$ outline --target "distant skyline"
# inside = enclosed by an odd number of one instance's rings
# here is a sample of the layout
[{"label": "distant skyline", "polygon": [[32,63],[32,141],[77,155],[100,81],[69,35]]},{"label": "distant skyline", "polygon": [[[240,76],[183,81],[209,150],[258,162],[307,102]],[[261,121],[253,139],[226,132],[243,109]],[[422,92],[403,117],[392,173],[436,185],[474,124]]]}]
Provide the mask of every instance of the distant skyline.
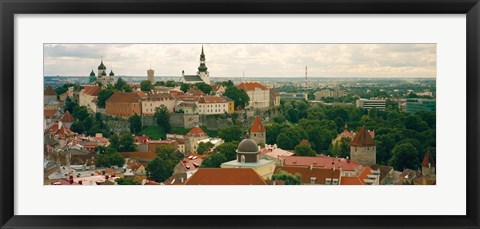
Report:
[{"label": "distant skyline", "polygon": [[[305,66],[308,66],[308,77],[327,77],[360,78],[368,77],[383,78],[436,78],[436,44],[203,44],[206,57],[206,64],[211,77],[242,77],[244,72],[246,77],[296,77],[303,78],[305,74]],[[91,70],[97,73],[97,68],[102,58],[108,73],[112,68],[116,76],[146,76],[147,69],[151,68],[155,70],[155,76],[180,76],[183,69],[188,74],[195,74],[197,70],[202,44],[45,44],[44,49],[44,76],[88,76]]]}]

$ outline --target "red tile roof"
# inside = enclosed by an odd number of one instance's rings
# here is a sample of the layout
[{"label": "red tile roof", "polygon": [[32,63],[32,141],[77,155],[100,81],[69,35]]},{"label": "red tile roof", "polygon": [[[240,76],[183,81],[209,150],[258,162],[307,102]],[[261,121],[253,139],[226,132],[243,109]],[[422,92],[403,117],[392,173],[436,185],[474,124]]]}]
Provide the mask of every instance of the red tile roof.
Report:
[{"label": "red tile roof", "polygon": [[57,110],[53,109],[44,109],[44,117],[46,117],[51,118],[56,116],[56,114]]},{"label": "red tile roof", "polygon": [[91,96],[98,96],[98,94],[101,90],[101,87],[99,86],[85,86],[85,88],[81,91],[84,91],[82,92]]},{"label": "red tile roof", "polygon": [[256,117],[254,121],[250,130],[250,132],[266,132],[265,128],[262,123],[260,117],[261,116],[256,116]]},{"label": "red tile roof", "polygon": [[71,137],[75,135],[75,132],[71,131],[67,126],[59,123],[54,123],[53,126],[52,124],[48,130],[49,133],[53,135],[58,135],[60,139],[65,139],[69,137]]},{"label": "red tile roof", "polygon": [[185,183],[185,185],[267,185],[266,181],[251,168],[199,168]]},{"label": "red tile roof", "polygon": [[259,89],[260,90],[269,90],[268,88],[261,84],[257,82],[241,82],[237,87],[238,89],[242,89],[248,91]]},{"label": "red tile roof", "polygon": [[55,90],[50,86],[49,86],[45,89],[44,90],[44,95],[57,95]]},{"label": "red tile roof", "polygon": [[371,136],[367,131],[365,127],[361,127],[361,128],[354,138],[350,144],[350,146],[366,147],[369,146],[375,146],[375,142],[373,140]]},{"label": "red tile roof", "polygon": [[307,139],[302,139],[299,144],[302,145],[311,145],[308,141]]},{"label": "red tile roof", "polygon": [[146,136],[134,136],[133,139],[134,137],[134,142],[137,143],[142,143],[146,144],[150,139],[151,141],[150,137]]},{"label": "red tile roof", "polygon": [[341,180],[341,185],[365,185],[365,179],[368,179],[368,175],[372,174],[372,171],[370,167],[367,166],[363,168],[363,169],[358,176],[354,177],[342,177]]},{"label": "red tile roof", "polygon": [[186,135],[195,136],[208,135],[199,127],[197,126],[193,128],[188,132],[188,134]]},{"label": "red tile roof", "polygon": [[63,122],[74,122],[75,120],[73,116],[71,115],[69,111],[66,111],[63,116],[61,120]]},{"label": "red tile roof", "polygon": [[[426,150],[428,151],[426,152],[422,161],[422,167],[435,167],[436,163],[435,165],[435,159],[434,161],[432,154],[431,156],[430,150]],[[430,166],[429,165],[430,163]]]},{"label": "red tile roof", "polygon": [[192,88],[190,88],[187,92],[188,94],[197,95],[204,95],[206,94],[202,91],[198,89]]},{"label": "red tile roof", "polygon": [[126,158],[143,159],[147,160],[151,160],[155,158],[158,155],[154,152],[119,152],[119,154]]},{"label": "red tile roof", "polygon": [[311,157],[303,156],[285,156],[280,158],[282,159],[285,166],[309,166],[311,165],[315,167],[321,167],[330,169],[334,167],[338,168],[339,167],[344,171],[355,171],[358,167],[363,166],[356,162],[343,158],[337,158],[322,156]]},{"label": "red tile roof", "polygon": [[118,103],[137,103],[141,102],[141,99],[139,95],[135,92],[116,92],[105,102]]},{"label": "red tile roof", "polygon": [[136,91],[132,91],[135,92],[138,96],[139,94],[139,97],[143,98],[147,98],[147,94],[141,91],[134,90]]},{"label": "red tile roof", "polygon": [[325,180],[328,178],[329,179],[339,179],[340,181],[340,170],[338,169],[331,169],[315,167],[309,168],[311,167],[305,166],[277,166],[274,173],[276,173],[280,170],[282,170],[291,174],[297,174],[297,173],[301,175],[302,184],[312,183],[311,182],[311,178],[316,178],[315,183],[316,184],[325,184]]}]

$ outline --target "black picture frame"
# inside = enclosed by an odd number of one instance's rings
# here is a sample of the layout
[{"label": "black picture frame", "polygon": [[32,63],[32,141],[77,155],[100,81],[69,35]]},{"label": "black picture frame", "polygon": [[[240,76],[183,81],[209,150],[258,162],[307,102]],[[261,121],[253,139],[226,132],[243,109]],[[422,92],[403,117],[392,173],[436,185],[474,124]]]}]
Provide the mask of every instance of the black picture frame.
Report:
[{"label": "black picture frame", "polygon": [[[478,154],[479,131],[480,127],[478,121],[480,92],[479,87],[480,43],[480,5],[478,0],[397,0],[393,1],[381,0],[262,0],[255,1],[251,0],[145,0],[141,1],[129,0],[73,0],[69,1],[51,0],[0,0],[1,22],[0,42],[1,46],[0,77],[1,92],[0,109],[0,228],[201,228],[222,228],[226,227],[245,228],[298,228],[302,227],[359,228],[479,228],[479,201],[478,197],[479,181],[478,165],[480,165]],[[184,216],[36,216],[14,215],[14,92],[14,14],[59,14],[171,14],[176,13],[199,14],[207,13],[220,14],[228,13],[245,14],[275,13],[284,14],[298,13],[303,14],[334,13],[357,14],[466,14],[467,59],[467,130],[467,210],[466,216],[189,216],[187,220]],[[372,205],[382,204],[382,200],[372,201]],[[422,203],[411,203],[412,207]]]}]

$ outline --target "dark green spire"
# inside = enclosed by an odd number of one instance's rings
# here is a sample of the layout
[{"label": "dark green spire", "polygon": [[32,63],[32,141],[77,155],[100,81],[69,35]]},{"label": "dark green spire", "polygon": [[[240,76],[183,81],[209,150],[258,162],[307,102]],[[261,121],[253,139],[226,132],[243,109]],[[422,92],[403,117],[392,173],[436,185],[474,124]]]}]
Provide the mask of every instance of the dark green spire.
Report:
[{"label": "dark green spire", "polygon": [[90,74],[90,76],[95,76],[95,74],[93,70],[93,68]]},{"label": "dark green spire", "polygon": [[106,67],[103,63],[103,59],[102,57],[101,64],[98,66],[98,70],[106,70]]},{"label": "dark green spire", "polygon": [[114,76],[113,70],[113,68],[109,74],[109,76]]},{"label": "dark green spire", "polygon": [[200,66],[198,68],[199,72],[206,72],[208,68],[206,67],[205,60],[205,56],[203,46],[202,44],[202,49],[200,57]]}]

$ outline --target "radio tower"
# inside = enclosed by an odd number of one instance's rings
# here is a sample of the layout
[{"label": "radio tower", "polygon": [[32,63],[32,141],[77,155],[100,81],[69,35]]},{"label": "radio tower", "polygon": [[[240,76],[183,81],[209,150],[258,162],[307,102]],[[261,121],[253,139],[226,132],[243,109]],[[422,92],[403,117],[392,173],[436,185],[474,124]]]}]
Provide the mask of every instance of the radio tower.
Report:
[{"label": "radio tower", "polygon": [[305,66],[305,75],[304,88],[307,88],[307,66]]}]

